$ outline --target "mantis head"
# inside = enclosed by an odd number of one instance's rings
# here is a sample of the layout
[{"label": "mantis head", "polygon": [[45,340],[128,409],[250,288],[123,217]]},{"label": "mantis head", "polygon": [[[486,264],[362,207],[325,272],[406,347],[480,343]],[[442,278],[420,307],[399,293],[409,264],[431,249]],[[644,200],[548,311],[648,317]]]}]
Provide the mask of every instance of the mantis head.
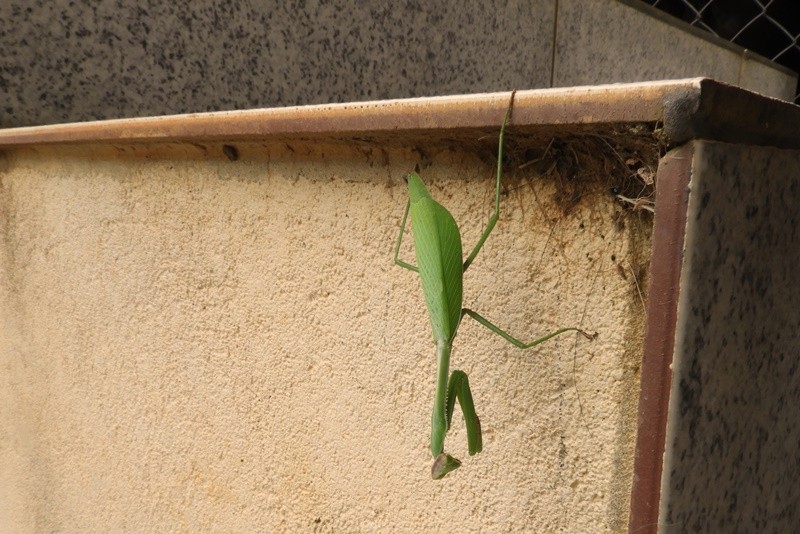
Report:
[{"label": "mantis head", "polygon": [[431,472],[432,478],[436,480],[440,479],[447,475],[449,472],[453,471],[461,466],[461,462],[457,459],[446,453],[441,453],[435,457]]}]

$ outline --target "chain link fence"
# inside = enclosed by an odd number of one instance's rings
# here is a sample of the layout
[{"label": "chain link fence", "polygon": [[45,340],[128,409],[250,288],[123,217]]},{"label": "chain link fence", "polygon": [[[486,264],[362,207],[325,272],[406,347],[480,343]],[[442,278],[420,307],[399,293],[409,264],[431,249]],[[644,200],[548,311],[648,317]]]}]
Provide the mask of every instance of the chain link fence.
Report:
[{"label": "chain link fence", "polygon": [[[796,72],[800,72],[800,0],[641,0],[646,3],[687,22],[691,25],[703,29],[787,67]],[[800,84],[795,99],[795,103],[800,103]]]}]

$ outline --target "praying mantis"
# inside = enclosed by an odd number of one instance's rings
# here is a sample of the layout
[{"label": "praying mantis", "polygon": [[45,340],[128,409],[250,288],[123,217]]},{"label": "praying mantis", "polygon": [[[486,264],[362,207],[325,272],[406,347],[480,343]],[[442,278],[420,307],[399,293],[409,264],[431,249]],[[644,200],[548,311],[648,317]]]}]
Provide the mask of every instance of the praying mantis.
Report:
[{"label": "praying mantis", "polygon": [[[466,425],[469,456],[482,451],[482,435],[480,421],[476,413],[467,374],[459,369],[449,373],[450,357],[454,339],[461,321],[466,314],[520,349],[531,348],[563,333],[575,331],[590,339],[594,337],[575,327],[561,328],[529,343],[524,343],[502,330],[474,311],[462,306],[463,274],[475,259],[499,219],[504,133],[511,116],[516,91],[512,95],[500,129],[498,148],[494,211],[477,243],[463,262],[462,242],[457,224],[449,211],[431,198],[417,171],[410,173],[407,178],[409,197],[402,220],[400,231],[394,251],[394,264],[419,274],[436,346],[438,366],[432,421],[430,448],[434,460],[431,470],[431,477],[438,480],[461,466],[460,461],[444,451],[444,438],[451,425],[456,398],[459,403]],[[399,259],[399,253],[409,213],[417,261],[415,266]]]}]

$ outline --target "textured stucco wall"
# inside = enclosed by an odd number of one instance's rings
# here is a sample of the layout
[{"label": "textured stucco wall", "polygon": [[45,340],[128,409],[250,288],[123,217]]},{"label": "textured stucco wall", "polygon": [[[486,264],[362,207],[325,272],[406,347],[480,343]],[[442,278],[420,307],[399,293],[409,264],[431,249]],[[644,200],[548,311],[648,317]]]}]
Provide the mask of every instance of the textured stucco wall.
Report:
[{"label": "textured stucco wall", "polygon": [[[601,178],[564,203],[563,183],[531,174],[507,178],[501,221],[465,280],[465,303],[522,338],[531,338],[555,327],[578,324],[600,334],[594,343],[568,335],[524,353],[467,319],[461,326],[452,365],[469,372],[485,435],[484,453],[468,458],[461,420],[446,442],[465,465],[441,483],[430,480],[428,442],[435,367],[433,344],[416,275],[391,265],[391,253],[406,198],[403,176],[421,160],[418,152],[357,146],[296,144],[241,147],[239,161],[207,156],[197,145],[131,157],[109,148],[20,150],[3,155],[0,177],[0,530],[17,532],[196,531],[485,531],[596,532],[626,530],[637,400],[642,308],[635,278],[647,273],[649,228],[646,216],[620,211]],[[464,152],[432,151],[421,171],[434,196],[448,206],[463,228],[467,248],[473,244],[489,214],[493,184],[492,162]]]}]

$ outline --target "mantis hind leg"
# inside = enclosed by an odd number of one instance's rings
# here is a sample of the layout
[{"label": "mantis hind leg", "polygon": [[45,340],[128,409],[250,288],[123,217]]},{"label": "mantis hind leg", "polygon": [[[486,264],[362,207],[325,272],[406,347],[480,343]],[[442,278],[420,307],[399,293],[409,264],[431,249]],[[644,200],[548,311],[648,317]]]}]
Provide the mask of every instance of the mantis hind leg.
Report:
[{"label": "mantis hind leg", "polygon": [[578,332],[590,340],[595,339],[596,335],[591,335],[580,329],[575,327],[567,327],[559,329],[546,335],[527,343],[521,341],[499,328],[477,313],[467,308],[462,308],[462,315],[468,315],[482,325],[514,345],[518,348],[523,349],[531,348],[563,333],[574,331]]},{"label": "mantis hind leg", "polygon": [[463,271],[466,271],[479,252],[498,221],[500,212],[500,198],[503,158],[505,129],[510,119],[516,90],[513,90],[511,96],[510,101],[500,130],[498,146],[497,167],[495,193],[495,203],[494,212],[491,216],[478,242],[463,264]]}]

